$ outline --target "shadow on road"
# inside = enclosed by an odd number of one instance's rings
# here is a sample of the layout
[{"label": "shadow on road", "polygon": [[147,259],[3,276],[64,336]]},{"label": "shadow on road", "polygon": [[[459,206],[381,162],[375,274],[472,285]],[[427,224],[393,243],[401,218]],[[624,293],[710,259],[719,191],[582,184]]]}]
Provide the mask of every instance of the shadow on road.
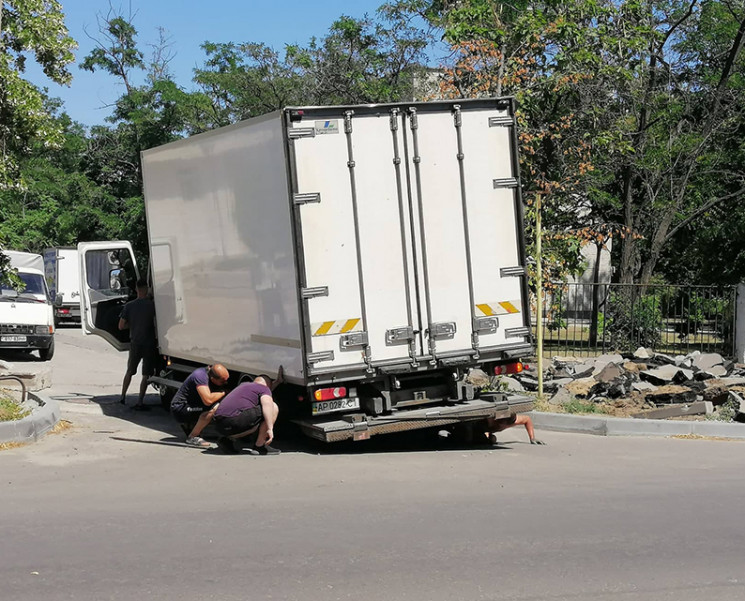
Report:
[{"label": "shadow on road", "polygon": [[[509,450],[513,444],[524,444],[513,437],[507,437],[496,446],[481,443],[480,437],[476,437],[477,442],[472,442],[461,432],[456,431],[445,436],[436,429],[417,430],[374,437],[368,440],[327,443],[308,438],[292,423],[284,422],[280,420],[276,428],[276,439],[272,444],[284,452],[317,455],[344,455],[431,452],[457,452],[487,450]],[[91,395],[72,393],[50,397],[58,401],[82,405],[98,405],[104,415],[119,420],[123,420],[167,435],[159,440],[111,436],[113,440],[152,445],[184,446],[185,435],[172,416],[160,405],[160,396],[152,394],[146,395],[145,402],[149,411],[137,411],[133,409],[136,395],[128,395],[126,406],[119,403],[119,395]],[[206,439],[214,442],[219,434],[209,425],[201,435]],[[221,452],[214,449],[208,449],[201,451],[209,454]]]}]

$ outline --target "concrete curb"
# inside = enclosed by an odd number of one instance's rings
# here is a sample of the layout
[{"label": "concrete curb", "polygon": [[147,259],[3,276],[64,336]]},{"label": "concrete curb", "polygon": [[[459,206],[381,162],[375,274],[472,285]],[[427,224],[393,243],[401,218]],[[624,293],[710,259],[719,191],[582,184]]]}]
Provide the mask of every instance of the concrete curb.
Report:
[{"label": "concrete curb", "polygon": [[530,414],[536,428],[541,430],[590,434],[604,436],[665,436],[688,435],[740,439],[745,439],[745,424],[706,422],[656,420],[644,419],[590,416],[537,412],[533,411]]},{"label": "concrete curb", "polygon": [[27,403],[35,404],[31,414],[24,419],[7,422],[0,422],[0,443],[7,443],[11,442],[24,443],[35,442],[56,425],[60,419],[60,407],[58,402],[29,392]]}]

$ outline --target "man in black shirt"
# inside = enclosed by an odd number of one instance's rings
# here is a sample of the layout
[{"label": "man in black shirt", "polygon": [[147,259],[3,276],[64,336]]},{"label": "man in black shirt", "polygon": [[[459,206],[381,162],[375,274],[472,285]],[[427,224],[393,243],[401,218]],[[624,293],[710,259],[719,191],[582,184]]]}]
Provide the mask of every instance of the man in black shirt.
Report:
[{"label": "man in black shirt", "polygon": [[148,287],[145,281],[139,280],[137,284],[137,298],[127,303],[121,313],[118,326],[120,330],[130,329],[130,348],[127,369],[123,381],[120,403],[125,404],[126,395],[132,376],[136,373],[138,365],[142,360],[142,380],[140,385],[138,401],[133,410],[146,410],[149,408],[144,405],[144,398],[148,385],[148,377],[154,374],[157,357],[157,347],[155,331],[155,309],[153,300],[147,297]]}]

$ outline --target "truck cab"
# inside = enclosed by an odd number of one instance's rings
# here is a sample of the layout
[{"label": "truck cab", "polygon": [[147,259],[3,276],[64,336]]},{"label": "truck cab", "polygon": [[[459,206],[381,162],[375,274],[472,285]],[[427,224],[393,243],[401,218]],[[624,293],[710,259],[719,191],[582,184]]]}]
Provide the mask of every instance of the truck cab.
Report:
[{"label": "truck cab", "polygon": [[43,262],[41,256],[23,252],[5,251],[11,260],[11,265],[22,282],[19,290],[7,283],[0,284],[0,350],[38,351],[41,360],[46,361],[52,359],[54,352],[54,322],[53,309],[43,271]]}]

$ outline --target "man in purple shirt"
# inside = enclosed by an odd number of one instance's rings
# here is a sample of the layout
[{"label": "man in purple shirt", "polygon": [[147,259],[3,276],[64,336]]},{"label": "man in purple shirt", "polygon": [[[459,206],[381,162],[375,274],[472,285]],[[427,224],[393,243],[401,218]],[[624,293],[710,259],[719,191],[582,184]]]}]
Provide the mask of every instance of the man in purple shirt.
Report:
[{"label": "man in purple shirt", "polygon": [[281,451],[269,445],[274,439],[273,428],[278,415],[279,409],[272,396],[272,390],[283,381],[283,370],[280,366],[277,379],[273,381],[269,376],[263,375],[257,377],[251,382],[243,383],[226,395],[215,412],[213,420],[216,428],[222,436],[217,442],[219,448],[225,453],[232,454],[239,452],[238,440],[248,436],[258,429],[258,434],[252,450],[257,455],[277,455]]}]

